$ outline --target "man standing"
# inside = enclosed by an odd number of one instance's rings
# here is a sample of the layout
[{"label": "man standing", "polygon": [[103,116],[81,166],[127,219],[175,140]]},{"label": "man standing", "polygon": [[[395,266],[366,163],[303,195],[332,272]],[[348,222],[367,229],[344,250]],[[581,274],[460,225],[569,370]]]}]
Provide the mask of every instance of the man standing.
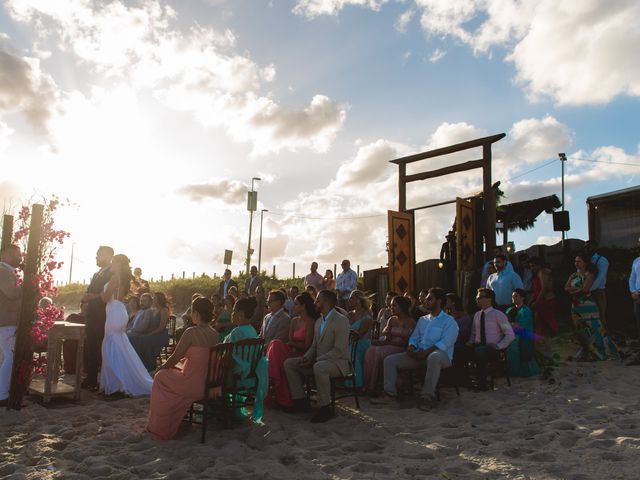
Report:
[{"label": "man standing", "polygon": [[487,288],[481,288],[477,290],[476,303],[480,310],[474,316],[469,344],[471,351],[471,355],[477,364],[478,387],[482,390],[486,389],[486,366],[489,361],[499,359],[499,351],[505,349],[515,339],[515,335],[507,316],[501,311],[492,307],[495,297],[495,292]]},{"label": "man standing", "polygon": [[357,279],[356,273],[350,269],[350,260],[344,259],[341,264],[343,271],[338,274],[336,281],[336,287],[338,302],[338,306],[344,309],[346,309],[351,292],[356,289]]},{"label": "man standing", "polygon": [[291,286],[288,291],[288,297],[285,302],[284,307],[289,316],[293,319],[294,313],[294,309],[295,299],[299,293],[299,288],[296,286]]},{"label": "man standing", "polygon": [[[634,314],[636,321],[636,326],[638,330],[638,337],[640,340],[640,256],[633,261],[629,281],[629,287],[633,304]],[[640,246],[640,237],[638,240],[638,246]]]},{"label": "man standing", "polygon": [[134,277],[137,284],[137,294],[140,295],[150,292],[149,282],[142,278],[142,271],[140,267],[136,267],[133,272]]},{"label": "man standing", "polygon": [[255,296],[255,291],[258,286],[262,285],[262,280],[258,276],[258,271],[256,266],[252,266],[250,270],[250,276],[245,281],[245,286],[244,291],[250,296]]},{"label": "man standing", "polygon": [[[502,255],[502,251],[501,247],[497,246],[493,248],[493,249],[489,258],[485,263],[482,270],[481,275],[481,286],[482,288],[486,287],[487,280],[490,274],[490,269],[493,265],[494,258],[499,255]],[[505,266],[505,270],[509,271],[513,271],[513,265],[508,259]]]},{"label": "man standing", "polygon": [[229,293],[229,289],[234,286],[237,288],[237,284],[231,277],[232,274],[230,269],[225,269],[222,280],[219,285],[218,290],[218,294],[221,300],[222,299],[226,298],[227,294]]},{"label": "man standing", "polygon": [[304,390],[304,378],[313,373],[318,394],[318,411],[311,417],[311,422],[319,423],[328,421],[332,416],[330,407],[331,399],[331,378],[347,375],[350,371],[349,346],[349,338],[350,324],[348,318],[340,314],[335,308],[337,300],[335,292],[327,290],[320,290],[315,302],[317,309],[323,316],[315,321],[313,343],[307,352],[301,357],[290,358],[285,361],[284,366],[293,402],[293,412],[310,412],[310,406]]},{"label": "man standing", "polygon": [[590,290],[591,295],[598,308],[601,322],[604,328],[608,330],[606,319],[606,310],[607,304],[605,287],[609,265],[608,260],[597,252],[598,248],[598,243],[594,240],[587,240],[584,245],[584,250],[587,255],[591,257],[591,261],[598,270]]},{"label": "man standing", "polygon": [[322,289],[323,281],[323,276],[317,272],[318,267],[318,263],[314,261],[310,267],[310,273],[305,276],[304,281],[304,286],[305,290],[308,286],[313,286],[318,293]]},{"label": "man standing", "polygon": [[490,275],[487,281],[486,287],[495,293],[495,300],[497,304],[497,308],[504,312],[510,306],[512,302],[511,298],[514,290],[523,288],[522,280],[519,275],[512,270],[509,271],[506,267],[507,260],[505,255],[499,254],[494,259],[494,265],[496,269],[496,273]]},{"label": "man standing", "polygon": [[444,290],[438,287],[429,289],[425,300],[425,304],[429,310],[428,314],[420,318],[409,340],[407,352],[389,355],[384,360],[384,389],[388,399],[397,397],[397,384],[398,369],[415,369],[422,366],[426,366],[426,372],[418,406],[423,410],[429,411],[436,399],[435,393],[441,370],[452,365],[455,344],[459,330],[455,319],[449,315],[442,309],[447,299]]},{"label": "man standing", "polygon": [[102,361],[101,349],[104,336],[104,330],[106,318],[106,306],[101,297],[105,286],[108,282],[112,274],[110,267],[114,252],[112,248],[107,246],[100,246],[97,251],[96,256],[96,263],[100,270],[93,276],[87,291],[82,300],[88,302],[86,328],[86,344],[85,353],[87,377],[82,383],[82,388],[93,390],[97,390],[98,386],[98,381],[97,377]]},{"label": "man standing", "polygon": [[0,361],[0,406],[7,406],[11,379],[17,326],[20,306],[21,290],[15,270],[21,263],[22,255],[18,245],[8,245],[0,254],[0,353],[2,357]]},{"label": "man standing", "polygon": [[260,335],[265,341],[265,349],[268,347],[270,342],[275,339],[279,339],[286,343],[288,341],[290,322],[290,318],[284,309],[285,297],[282,291],[278,290],[272,290],[269,294],[267,305],[269,312],[264,318]]}]

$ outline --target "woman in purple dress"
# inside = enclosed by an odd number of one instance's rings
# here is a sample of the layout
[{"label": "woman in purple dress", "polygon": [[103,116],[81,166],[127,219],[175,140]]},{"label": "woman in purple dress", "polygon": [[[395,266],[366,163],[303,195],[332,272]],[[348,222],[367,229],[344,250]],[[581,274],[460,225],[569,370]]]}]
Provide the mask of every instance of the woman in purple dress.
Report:
[{"label": "woman in purple dress", "polygon": [[416,324],[414,317],[411,312],[411,299],[401,296],[397,296],[392,299],[391,305],[392,315],[389,320],[379,339],[372,342],[372,346],[367,349],[364,361],[364,387],[367,393],[373,395],[377,392],[378,380],[382,371],[384,358],[389,355],[405,351],[407,346],[408,340]]}]

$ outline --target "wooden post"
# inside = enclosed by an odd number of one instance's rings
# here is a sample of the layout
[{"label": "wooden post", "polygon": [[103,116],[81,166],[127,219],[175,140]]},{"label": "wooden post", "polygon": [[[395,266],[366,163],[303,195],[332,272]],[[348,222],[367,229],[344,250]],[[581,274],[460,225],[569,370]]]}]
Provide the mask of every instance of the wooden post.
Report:
[{"label": "wooden post", "polygon": [[12,243],[13,235],[14,220],[12,215],[4,215],[3,221],[2,238],[1,243],[0,250],[3,250]]},{"label": "wooden post", "polygon": [[337,277],[337,273],[336,275],[337,269],[337,264],[334,264],[333,273],[334,279],[338,278]]},{"label": "wooden post", "polygon": [[296,277],[296,272],[295,274],[296,268],[295,262],[293,262],[292,271],[292,278],[295,279]]},{"label": "wooden post", "polygon": [[195,272],[193,272],[192,275],[192,279],[195,279]]},{"label": "wooden post", "polygon": [[182,278],[184,281],[185,277],[185,271],[183,271],[182,274]]},{"label": "wooden post", "polygon": [[399,164],[399,175],[398,179],[399,183],[399,212],[405,212],[406,208],[406,164]]},{"label": "wooden post", "polygon": [[39,298],[39,287],[37,279],[39,258],[39,250],[42,234],[42,229],[44,206],[39,204],[34,204],[32,208],[27,251],[24,266],[24,280],[22,290],[22,303],[16,333],[16,339],[14,353],[14,358],[8,402],[8,408],[21,410],[23,396],[27,392],[31,378],[32,370],[33,344],[31,334],[31,329],[35,319],[37,305]]},{"label": "wooden post", "polygon": [[272,278],[275,279],[276,277],[276,267],[277,266],[273,265],[273,271]]},{"label": "wooden post", "polygon": [[174,279],[174,275],[172,272],[171,277],[172,282]]},{"label": "wooden post", "polygon": [[483,144],[483,205],[485,220],[485,248],[487,252],[491,252],[496,247],[496,209],[495,194],[492,185],[492,152],[490,143]]}]

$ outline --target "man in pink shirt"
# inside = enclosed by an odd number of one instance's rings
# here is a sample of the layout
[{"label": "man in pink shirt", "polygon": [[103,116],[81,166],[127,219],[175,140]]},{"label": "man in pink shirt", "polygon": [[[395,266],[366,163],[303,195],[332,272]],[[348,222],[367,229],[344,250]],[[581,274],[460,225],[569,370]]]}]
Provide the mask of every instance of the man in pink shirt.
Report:
[{"label": "man in pink shirt", "polygon": [[471,355],[477,366],[478,387],[482,390],[486,389],[486,366],[488,361],[499,359],[499,351],[506,349],[515,338],[515,334],[507,317],[503,312],[493,307],[495,299],[495,293],[487,288],[481,288],[477,290],[476,302],[480,310],[474,314],[471,336],[468,344],[471,350]]},{"label": "man in pink shirt", "polygon": [[323,289],[323,276],[317,272],[318,267],[318,263],[314,261],[310,267],[310,273],[305,276],[304,280],[304,284],[305,290],[309,286],[313,286],[316,290],[318,292]]}]

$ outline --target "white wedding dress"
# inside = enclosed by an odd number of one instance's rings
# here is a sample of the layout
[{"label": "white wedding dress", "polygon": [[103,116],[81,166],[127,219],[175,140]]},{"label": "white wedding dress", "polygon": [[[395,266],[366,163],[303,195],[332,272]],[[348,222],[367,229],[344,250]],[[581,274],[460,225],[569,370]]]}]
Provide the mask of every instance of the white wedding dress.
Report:
[{"label": "white wedding dress", "polygon": [[125,305],[120,301],[113,298],[106,304],[105,336],[102,345],[102,364],[100,376],[100,391],[108,395],[117,392],[123,392],[132,396],[150,395],[153,381],[135,350],[128,339],[126,332],[126,328],[128,321],[128,315]]}]

